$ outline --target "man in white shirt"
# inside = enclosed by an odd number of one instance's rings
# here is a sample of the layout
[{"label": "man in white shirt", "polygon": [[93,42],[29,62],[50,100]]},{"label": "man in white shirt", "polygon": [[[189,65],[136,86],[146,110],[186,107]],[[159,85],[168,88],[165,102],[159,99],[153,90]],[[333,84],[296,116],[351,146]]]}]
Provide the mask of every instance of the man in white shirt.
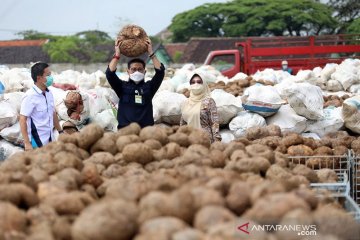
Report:
[{"label": "man in white shirt", "polygon": [[52,85],[53,79],[48,63],[38,62],[31,67],[31,75],[35,85],[27,91],[22,101],[20,112],[20,117],[19,121],[22,135],[24,139],[24,143],[25,151],[43,146],[54,140],[53,132],[54,126],[61,134],[63,129],[61,129],[54,105],[54,99],[53,94],[49,91],[48,87]]}]

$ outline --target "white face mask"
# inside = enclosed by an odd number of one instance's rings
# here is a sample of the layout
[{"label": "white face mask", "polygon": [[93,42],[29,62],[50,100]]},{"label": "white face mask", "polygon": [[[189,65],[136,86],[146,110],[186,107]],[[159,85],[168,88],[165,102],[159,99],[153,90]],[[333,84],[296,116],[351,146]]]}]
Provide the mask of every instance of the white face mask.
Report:
[{"label": "white face mask", "polygon": [[137,71],[131,74],[130,75],[130,79],[134,81],[137,84],[143,80],[144,80],[145,74]]},{"label": "white face mask", "polygon": [[190,85],[190,90],[194,95],[198,95],[202,93],[203,93],[204,89],[204,85],[203,84],[199,84],[198,83]]}]

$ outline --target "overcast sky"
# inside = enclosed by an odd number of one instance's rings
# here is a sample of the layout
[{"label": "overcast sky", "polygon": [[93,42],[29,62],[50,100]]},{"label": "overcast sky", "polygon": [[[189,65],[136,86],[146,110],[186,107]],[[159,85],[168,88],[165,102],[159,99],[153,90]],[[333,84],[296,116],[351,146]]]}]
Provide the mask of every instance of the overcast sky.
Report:
[{"label": "overcast sky", "polygon": [[164,29],[170,24],[173,17],[178,13],[192,9],[205,3],[216,2],[225,2],[228,0],[0,0],[0,40],[7,40],[20,38],[14,34],[19,31],[30,30],[35,30],[40,32],[44,32],[56,35],[63,35],[72,34],[83,31],[97,29],[109,33],[112,37],[116,35],[120,28],[125,23],[133,23],[142,26],[149,35],[154,35]]}]

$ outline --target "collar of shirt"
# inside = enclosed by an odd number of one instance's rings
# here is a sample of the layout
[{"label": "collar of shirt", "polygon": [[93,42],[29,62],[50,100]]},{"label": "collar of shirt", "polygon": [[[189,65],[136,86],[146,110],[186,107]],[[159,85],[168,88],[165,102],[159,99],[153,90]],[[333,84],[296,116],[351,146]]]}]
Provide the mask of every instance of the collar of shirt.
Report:
[{"label": "collar of shirt", "polygon": [[[39,87],[34,84],[33,87],[34,91],[39,94],[43,94],[46,93],[42,91]],[[46,88],[46,92],[49,92],[49,90],[50,89]]]}]

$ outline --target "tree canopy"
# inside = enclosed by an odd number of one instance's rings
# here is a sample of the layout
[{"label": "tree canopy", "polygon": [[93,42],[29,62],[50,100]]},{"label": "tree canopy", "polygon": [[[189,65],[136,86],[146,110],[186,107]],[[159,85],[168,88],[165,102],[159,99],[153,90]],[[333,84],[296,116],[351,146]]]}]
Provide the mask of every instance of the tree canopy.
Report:
[{"label": "tree canopy", "polygon": [[179,14],[174,17],[169,29],[173,34],[173,42],[183,42],[194,36],[201,37],[213,37],[222,36],[227,37],[250,36],[312,35],[327,33],[332,33],[338,25],[338,21],[332,16],[333,12],[333,8],[317,1],[311,0],[294,0],[290,1],[282,0],[235,0],[225,3],[219,3],[205,4],[194,9]]},{"label": "tree canopy", "polygon": [[107,33],[97,30],[80,32],[74,35],[66,36],[56,36],[31,30],[27,31],[21,32],[17,34],[24,37],[23,38],[27,40],[44,39],[49,39],[49,42],[43,46],[44,51],[49,55],[52,62],[59,62],[81,63],[100,62],[108,61],[109,51],[107,46],[112,45],[113,40]]},{"label": "tree canopy", "polygon": [[[336,33],[346,33],[348,28],[351,25],[358,19],[360,18],[360,1],[358,0],[328,0],[327,5],[331,6],[334,12],[333,13],[334,18],[338,20],[339,21],[339,25],[337,29],[336,28]],[[356,32],[359,33],[360,31]],[[353,28],[352,26],[351,29]]]}]

